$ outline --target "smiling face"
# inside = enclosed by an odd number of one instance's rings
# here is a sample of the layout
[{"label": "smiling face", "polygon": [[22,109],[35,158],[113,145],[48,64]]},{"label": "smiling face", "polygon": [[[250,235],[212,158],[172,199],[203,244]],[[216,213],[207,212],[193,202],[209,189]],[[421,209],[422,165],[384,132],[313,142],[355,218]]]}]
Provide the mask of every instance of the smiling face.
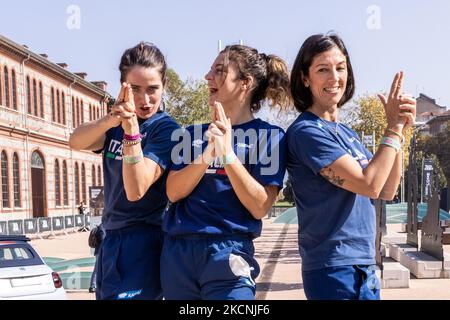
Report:
[{"label": "smiling face", "polygon": [[205,76],[208,85],[209,93],[209,97],[208,104],[212,107],[215,101],[220,102],[224,105],[226,105],[231,101],[236,101],[241,95],[243,90],[242,85],[243,81],[238,78],[239,72],[236,65],[233,61],[229,61],[227,69],[224,63],[225,58],[222,52],[215,60],[209,72]]},{"label": "smiling face", "polygon": [[138,66],[133,66],[126,76],[126,82],[130,84],[132,88],[134,97],[134,101],[136,109],[136,115],[142,119],[148,119],[157,112],[160,106],[164,87],[159,69],[155,68]]},{"label": "smiling face", "polygon": [[347,84],[348,74],[346,57],[339,48],[334,47],[315,56],[310,67],[308,76],[304,76],[303,79],[304,85],[310,89],[313,99],[313,104],[327,109],[338,105],[342,98],[345,92]]}]

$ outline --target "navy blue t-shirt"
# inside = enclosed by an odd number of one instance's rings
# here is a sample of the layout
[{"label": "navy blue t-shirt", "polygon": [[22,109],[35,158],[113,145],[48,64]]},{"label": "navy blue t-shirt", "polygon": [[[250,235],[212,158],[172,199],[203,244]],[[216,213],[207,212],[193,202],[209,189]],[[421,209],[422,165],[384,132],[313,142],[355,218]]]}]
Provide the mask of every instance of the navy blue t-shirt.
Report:
[{"label": "navy blue t-shirt", "polygon": [[[234,190],[223,166],[217,157],[215,162],[208,168],[205,174],[189,196],[177,202],[170,205],[164,219],[163,230],[172,235],[221,235],[225,236],[239,234],[248,235],[253,238],[260,236],[262,225],[261,220],[255,219],[239,200]],[[282,189],[285,172],[286,147],[285,142],[285,132],[280,128],[258,119],[254,119],[246,123],[233,126],[234,151],[251,176],[263,186],[274,185]],[[209,124],[187,126],[184,136],[180,138],[183,142],[184,149],[178,152],[179,157],[178,162],[173,165],[172,170],[180,170],[185,167],[201,154],[208,144],[208,140],[204,133],[207,131]]]},{"label": "navy blue t-shirt", "polygon": [[371,153],[365,149],[356,133],[352,129],[340,123],[336,132],[336,123],[324,120],[309,112],[303,112],[287,130],[287,143],[288,147],[287,168],[292,183],[299,224],[299,249],[302,260],[302,269],[306,271],[336,266],[361,264],[370,265],[375,263],[375,242],[376,220],[375,211],[372,201],[368,197],[356,194],[334,185],[320,175],[320,171],[344,155],[349,153],[364,169],[372,157]]},{"label": "navy blue t-shirt", "polygon": [[171,140],[172,132],[180,128],[176,122],[165,112],[158,112],[139,126],[142,137],[141,144],[144,156],[156,162],[164,171],[161,177],[151,186],[143,197],[139,201],[131,202],[127,199],[124,187],[122,171],[122,143],[124,132],[121,126],[116,127],[111,129],[106,132],[106,138],[103,150],[104,184],[105,206],[102,221],[104,230],[114,230],[137,224],[144,223],[161,226],[164,211],[168,201],[165,189],[167,175],[171,165],[171,153],[173,146],[178,142]]}]

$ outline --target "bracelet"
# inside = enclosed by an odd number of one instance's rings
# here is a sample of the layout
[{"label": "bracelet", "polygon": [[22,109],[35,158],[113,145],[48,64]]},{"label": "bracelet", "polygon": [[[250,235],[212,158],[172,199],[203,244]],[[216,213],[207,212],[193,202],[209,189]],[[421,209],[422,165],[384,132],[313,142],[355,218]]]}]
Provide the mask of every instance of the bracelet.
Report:
[{"label": "bracelet", "polygon": [[223,156],[222,159],[222,163],[224,166],[234,163],[236,156],[233,151],[228,154]]},{"label": "bracelet", "polygon": [[403,144],[405,139],[403,134],[398,133],[395,131],[390,129],[386,129],[387,132],[397,136],[401,139],[401,144]]},{"label": "bracelet", "polygon": [[381,140],[381,144],[394,148],[396,151],[397,153],[401,148],[401,144],[397,140],[390,137],[383,136]]},{"label": "bracelet", "polygon": [[136,155],[124,155],[123,158],[124,163],[129,164],[134,164],[138,163],[144,159],[144,157],[142,152],[141,150],[140,154]]},{"label": "bracelet", "polygon": [[142,135],[140,133],[133,135],[129,135],[124,133],[123,139],[129,141],[134,141],[138,140],[142,138]]},{"label": "bracelet", "polygon": [[137,140],[132,141],[130,140],[125,140],[127,139],[122,140],[122,144],[125,146],[133,146],[138,144],[143,140],[140,138]]}]

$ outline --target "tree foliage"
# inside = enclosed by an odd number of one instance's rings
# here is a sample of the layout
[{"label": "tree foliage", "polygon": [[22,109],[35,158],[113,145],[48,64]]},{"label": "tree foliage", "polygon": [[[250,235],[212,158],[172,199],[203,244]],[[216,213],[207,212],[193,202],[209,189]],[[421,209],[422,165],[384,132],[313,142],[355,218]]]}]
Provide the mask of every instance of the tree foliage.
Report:
[{"label": "tree foliage", "polygon": [[448,121],[443,125],[444,129],[435,136],[421,136],[418,140],[418,149],[422,152],[424,156],[433,156],[439,172],[441,176],[441,186],[445,185],[444,177],[447,182],[448,187],[450,184],[450,121]]},{"label": "tree foliage", "polygon": [[190,79],[182,81],[177,73],[172,69],[168,69],[167,74],[166,97],[166,104],[167,112],[182,126],[188,126],[186,125],[210,122],[211,118],[210,108],[208,105],[208,89],[207,84],[203,81],[194,81]]},{"label": "tree foliage", "polygon": [[[356,116],[353,116],[354,119],[352,125],[353,128],[361,137],[362,133],[369,135],[375,132],[375,150],[377,150],[387,127],[387,122],[383,105],[377,96],[366,95],[356,99]],[[408,162],[409,150],[413,130],[410,128],[404,133],[405,137],[405,142],[403,146],[404,162],[404,168],[406,168]]]},{"label": "tree foliage", "polygon": [[284,197],[283,201],[285,201],[290,203],[294,203],[294,196],[292,184],[290,177],[288,177],[285,187],[282,191]]}]

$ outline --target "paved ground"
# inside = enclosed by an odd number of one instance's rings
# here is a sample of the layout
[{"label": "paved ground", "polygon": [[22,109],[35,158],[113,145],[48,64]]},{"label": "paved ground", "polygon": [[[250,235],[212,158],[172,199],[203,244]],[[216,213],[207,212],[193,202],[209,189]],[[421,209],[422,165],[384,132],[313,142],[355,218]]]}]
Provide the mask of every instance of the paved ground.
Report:
[{"label": "paved ground", "polygon": [[[264,219],[264,224],[262,236],[255,240],[256,257],[261,267],[261,273],[257,280],[258,288],[257,299],[284,300],[305,300],[301,277],[301,266],[297,246],[297,226],[292,224],[286,224],[272,223],[274,219]],[[91,256],[91,250],[87,245],[88,232],[71,234],[66,236],[58,236],[52,239],[33,240],[32,244],[43,257],[56,257],[66,259],[84,258]],[[395,299],[443,299],[450,300],[450,279],[414,279],[412,276],[409,289],[382,289],[382,299],[390,300]],[[77,300],[93,300],[95,295],[82,291],[80,292],[69,292],[70,299]],[[400,229],[398,225],[388,225],[388,232],[396,232]]]}]

